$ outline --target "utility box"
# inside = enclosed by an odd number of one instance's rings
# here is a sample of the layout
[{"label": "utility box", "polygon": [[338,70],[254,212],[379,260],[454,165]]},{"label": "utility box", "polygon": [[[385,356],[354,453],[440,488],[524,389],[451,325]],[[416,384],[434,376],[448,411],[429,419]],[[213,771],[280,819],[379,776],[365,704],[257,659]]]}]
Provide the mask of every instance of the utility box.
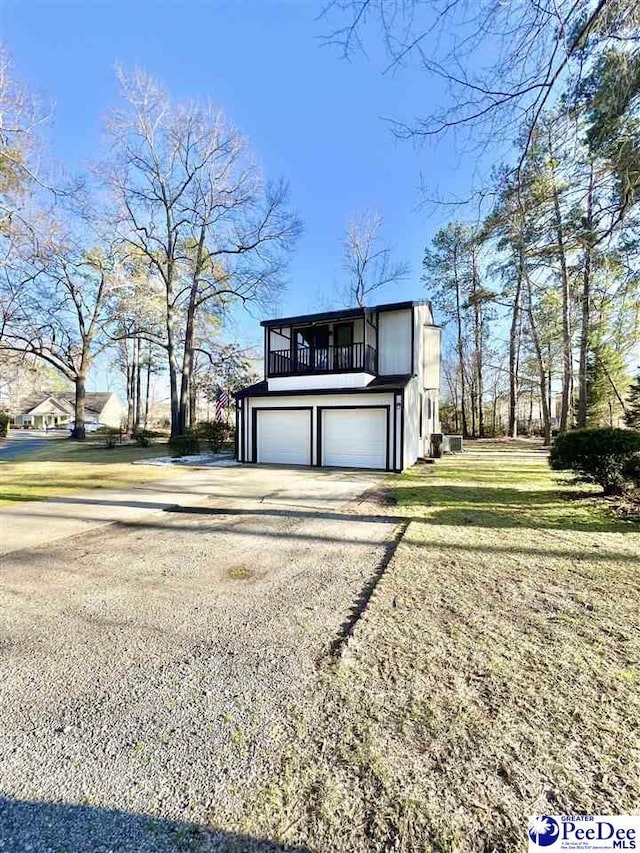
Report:
[{"label": "utility box", "polygon": [[442,449],[444,453],[461,453],[463,450],[463,439],[462,435],[443,435]]},{"label": "utility box", "polygon": [[443,435],[440,433],[433,433],[431,436],[431,454],[432,458],[440,458],[442,455],[442,451]]}]

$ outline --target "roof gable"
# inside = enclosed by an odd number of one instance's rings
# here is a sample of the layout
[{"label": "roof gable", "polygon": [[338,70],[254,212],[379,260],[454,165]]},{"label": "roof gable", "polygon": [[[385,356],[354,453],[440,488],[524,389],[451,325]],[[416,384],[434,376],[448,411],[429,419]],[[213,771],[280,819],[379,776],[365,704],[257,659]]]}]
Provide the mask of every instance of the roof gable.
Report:
[{"label": "roof gable", "polygon": [[[28,415],[51,413],[59,411],[72,415],[75,410],[75,395],[71,393],[57,393],[47,394],[33,395],[22,402],[21,413]],[[87,392],[85,398],[85,409],[89,412],[100,415],[109,401],[113,396],[114,392]]]},{"label": "roof gable", "polygon": [[62,412],[68,415],[69,411],[69,406],[64,404],[67,402],[50,396],[42,399],[34,406],[26,411],[26,414],[33,415],[46,414]]}]

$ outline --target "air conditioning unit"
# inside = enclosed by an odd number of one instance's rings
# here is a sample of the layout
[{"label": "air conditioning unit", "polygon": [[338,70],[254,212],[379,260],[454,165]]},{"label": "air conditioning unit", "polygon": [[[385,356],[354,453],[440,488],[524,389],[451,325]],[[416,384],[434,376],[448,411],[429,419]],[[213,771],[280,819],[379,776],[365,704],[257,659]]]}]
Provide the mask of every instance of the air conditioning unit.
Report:
[{"label": "air conditioning unit", "polygon": [[444,435],[443,438],[442,448],[444,453],[461,453],[463,450],[463,439],[462,435]]}]

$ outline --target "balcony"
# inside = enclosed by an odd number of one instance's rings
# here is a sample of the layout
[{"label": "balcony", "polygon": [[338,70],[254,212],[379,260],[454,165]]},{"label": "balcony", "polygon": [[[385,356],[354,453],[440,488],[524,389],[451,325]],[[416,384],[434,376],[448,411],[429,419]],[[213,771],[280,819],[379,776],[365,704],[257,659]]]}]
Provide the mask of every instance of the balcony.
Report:
[{"label": "balcony", "polygon": [[269,351],[268,366],[268,375],[272,377],[311,374],[360,372],[376,373],[377,352],[371,345],[363,343],[354,343],[350,345],[318,347],[298,347],[295,351],[289,350]]}]

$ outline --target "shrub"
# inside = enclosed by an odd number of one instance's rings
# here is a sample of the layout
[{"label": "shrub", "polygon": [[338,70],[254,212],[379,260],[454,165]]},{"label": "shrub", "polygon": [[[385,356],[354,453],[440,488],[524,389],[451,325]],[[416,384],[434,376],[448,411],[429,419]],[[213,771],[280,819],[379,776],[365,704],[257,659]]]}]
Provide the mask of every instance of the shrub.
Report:
[{"label": "shrub", "polygon": [[5,437],[7,434],[10,421],[9,415],[4,412],[0,411],[0,437]]},{"label": "shrub", "polygon": [[169,447],[174,457],[180,457],[199,454],[200,450],[200,445],[197,430],[192,429],[188,429],[184,435],[171,437],[169,441]]},{"label": "shrub", "polygon": [[107,449],[111,449],[115,448],[121,438],[121,432],[118,428],[110,427],[101,427],[97,433],[104,437],[104,444]]},{"label": "shrub", "polygon": [[150,447],[151,443],[151,434],[144,430],[138,430],[133,436],[135,442],[138,447],[145,448]]},{"label": "shrub", "polygon": [[233,445],[234,433],[233,427],[222,421],[206,421],[198,425],[198,433],[202,440],[206,441],[210,449],[215,453],[225,448]]},{"label": "shrub", "polygon": [[596,484],[601,486],[606,495],[621,493],[625,479],[623,471],[626,464],[634,454],[640,452],[640,432],[613,428],[601,428],[599,429],[582,429],[563,433],[557,436],[552,445],[549,461],[553,470],[572,470],[576,475],[576,481]]},{"label": "shrub", "polygon": [[622,473],[624,478],[632,483],[636,488],[640,488],[640,452],[638,452],[629,457],[625,462],[623,466]]}]

